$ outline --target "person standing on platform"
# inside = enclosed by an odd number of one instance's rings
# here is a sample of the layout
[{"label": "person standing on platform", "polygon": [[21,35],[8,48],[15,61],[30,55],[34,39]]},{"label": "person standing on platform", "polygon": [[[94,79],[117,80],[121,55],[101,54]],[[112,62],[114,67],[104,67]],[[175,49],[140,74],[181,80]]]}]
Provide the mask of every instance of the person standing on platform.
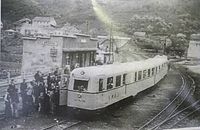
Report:
[{"label": "person standing on platform", "polygon": [[39,102],[40,90],[38,84],[34,84],[32,81],[31,84],[33,87],[33,95],[35,99],[35,101],[34,102],[36,111],[38,111],[39,107]]},{"label": "person standing on platform", "polygon": [[41,74],[39,78],[39,82],[45,83],[44,82],[44,74]]},{"label": "person standing on platform", "polygon": [[38,84],[40,80],[40,72],[38,70],[37,72],[34,76],[36,83]]},{"label": "person standing on platform", "polygon": [[33,91],[31,87],[29,86],[27,89],[27,94],[26,92],[27,96],[26,103],[27,112],[27,116],[31,116],[30,115],[33,111],[32,107],[33,109],[33,94],[32,96],[33,92]]},{"label": "person standing on platform", "polygon": [[57,88],[55,89],[53,98],[54,106],[53,112],[54,114],[58,114],[59,102],[59,87],[55,87]]},{"label": "person standing on platform", "polygon": [[47,77],[47,90],[50,90],[51,86],[51,77],[50,72]]},{"label": "person standing on platform", "polygon": [[59,69],[57,67],[55,71],[54,70],[54,75],[57,76],[59,75]]},{"label": "person standing on platform", "polygon": [[44,114],[49,114],[50,110],[50,98],[49,94],[45,93],[44,94]]},{"label": "person standing on platform", "polygon": [[9,118],[12,117],[11,103],[11,100],[10,96],[8,92],[7,91],[4,98],[5,104],[5,114],[7,120]]},{"label": "person standing on platform", "polygon": [[49,90],[50,103],[50,113],[53,114],[54,114],[54,110],[55,106],[54,101],[54,90],[50,91]]},{"label": "person standing on platform", "polygon": [[11,103],[12,117],[17,118],[18,118],[19,114],[18,113],[18,106],[19,100],[18,91],[15,87],[14,81],[12,78],[11,83],[8,88],[7,91],[9,94],[11,99]]},{"label": "person standing on platform", "polygon": [[42,82],[40,82],[39,85],[39,93],[42,93],[40,92],[45,93],[46,93],[45,88],[45,84]]},{"label": "person standing on platform", "polygon": [[38,108],[39,113],[42,114],[44,113],[44,93],[40,93],[39,97],[38,98],[39,107]]},{"label": "person standing on platform", "polygon": [[7,88],[8,93],[14,93],[12,92],[16,91],[15,84],[14,83],[14,79],[12,79],[10,85],[9,83],[8,90]]},{"label": "person standing on platform", "polygon": [[50,99],[48,94],[44,93],[41,92],[39,98],[39,110],[40,114],[49,114],[50,108]]},{"label": "person standing on platform", "polygon": [[27,95],[26,93],[27,89],[27,82],[26,84],[25,79],[22,80],[24,81],[20,84],[20,88],[22,100],[22,111],[24,115],[26,113],[25,104],[26,99]]}]

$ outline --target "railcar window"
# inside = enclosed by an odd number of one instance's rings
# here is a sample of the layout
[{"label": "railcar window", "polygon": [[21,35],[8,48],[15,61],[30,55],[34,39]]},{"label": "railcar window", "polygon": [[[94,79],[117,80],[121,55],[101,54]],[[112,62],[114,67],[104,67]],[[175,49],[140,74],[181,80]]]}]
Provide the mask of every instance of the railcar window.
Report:
[{"label": "railcar window", "polygon": [[108,79],[107,77],[107,89],[109,89],[113,88],[113,77],[109,77]]},{"label": "railcar window", "polygon": [[137,72],[135,72],[135,81],[137,81]]},{"label": "railcar window", "polygon": [[141,80],[142,78],[142,71],[139,71],[138,74],[138,80]]},{"label": "railcar window", "polygon": [[154,75],[155,68],[152,68],[152,75]]},{"label": "railcar window", "polygon": [[151,72],[149,68],[148,70],[148,77],[150,77],[150,72]]},{"label": "railcar window", "polygon": [[99,91],[103,91],[103,79],[99,79]]},{"label": "railcar window", "polygon": [[121,85],[121,75],[117,76],[116,77],[116,87],[122,86]]},{"label": "railcar window", "polygon": [[143,70],[143,78],[146,78],[146,75],[147,71],[145,70]]},{"label": "railcar window", "polygon": [[74,90],[85,91],[88,89],[88,81],[82,80],[75,80],[74,83]]},{"label": "railcar window", "polygon": [[127,74],[123,74],[123,82],[122,80],[123,86],[126,82],[126,78]]}]

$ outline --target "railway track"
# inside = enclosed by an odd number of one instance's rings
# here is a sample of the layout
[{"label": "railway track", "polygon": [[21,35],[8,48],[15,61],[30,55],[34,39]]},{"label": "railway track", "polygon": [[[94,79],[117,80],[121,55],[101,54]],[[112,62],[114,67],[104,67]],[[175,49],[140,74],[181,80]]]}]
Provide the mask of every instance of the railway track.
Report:
[{"label": "railway track", "polygon": [[63,120],[58,122],[54,124],[53,124],[41,129],[42,130],[66,130],[74,126],[78,125],[82,123],[82,121],[69,121]]},{"label": "railway track", "polygon": [[[194,80],[188,75],[186,76],[180,73],[180,75],[182,79],[182,83],[181,87],[177,93],[177,94],[165,108],[164,108],[156,115],[150,120],[140,127],[139,126],[139,130],[147,129],[150,130],[154,130],[161,129],[161,127],[165,125],[171,121],[172,123],[172,119],[174,121],[171,126],[169,127],[172,128],[186,118],[191,115],[198,111],[200,109],[200,105],[197,104],[200,102],[200,100],[196,101],[193,99],[192,98],[191,94],[194,92],[195,88],[194,84],[195,84]],[[191,104],[187,106],[183,105],[188,102],[192,103]],[[191,111],[188,114],[188,110],[194,108],[196,108],[195,109]],[[179,121],[175,121],[175,117],[177,117],[178,117],[178,120]],[[181,116],[180,115],[182,116],[180,117],[177,116]],[[184,114],[182,115],[180,114]]]}]

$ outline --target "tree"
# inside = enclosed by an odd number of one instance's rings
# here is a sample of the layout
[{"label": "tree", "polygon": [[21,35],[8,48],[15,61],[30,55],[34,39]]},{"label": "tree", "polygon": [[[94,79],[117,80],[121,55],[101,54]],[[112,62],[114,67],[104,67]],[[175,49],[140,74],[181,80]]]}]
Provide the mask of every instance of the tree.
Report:
[{"label": "tree", "polygon": [[173,54],[174,52],[174,54],[179,56],[180,57],[184,56],[185,53],[188,47],[188,40],[186,38],[182,37],[172,36],[171,38],[172,42],[172,46],[170,48],[172,49],[170,49]]}]

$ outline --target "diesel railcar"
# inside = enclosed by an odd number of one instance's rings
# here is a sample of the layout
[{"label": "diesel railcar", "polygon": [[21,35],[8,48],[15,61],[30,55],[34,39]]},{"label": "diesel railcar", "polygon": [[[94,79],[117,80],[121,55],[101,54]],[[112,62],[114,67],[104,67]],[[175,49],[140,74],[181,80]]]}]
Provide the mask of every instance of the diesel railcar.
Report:
[{"label": "diesel railcar", "polygon": [[67,95],[67,106],[69,107],[87,110],[98,110],[104,108],[121,100],[129,97],[134,96],[138,93],[150,87],[151,87],[157,83],[167,74],[168,70],[168,61],[166,56],[156,56],[146,60],[127,63],[119,63],[107,65],[87,67],[82,68],[78,68],[72,71],[70,77]]}]

